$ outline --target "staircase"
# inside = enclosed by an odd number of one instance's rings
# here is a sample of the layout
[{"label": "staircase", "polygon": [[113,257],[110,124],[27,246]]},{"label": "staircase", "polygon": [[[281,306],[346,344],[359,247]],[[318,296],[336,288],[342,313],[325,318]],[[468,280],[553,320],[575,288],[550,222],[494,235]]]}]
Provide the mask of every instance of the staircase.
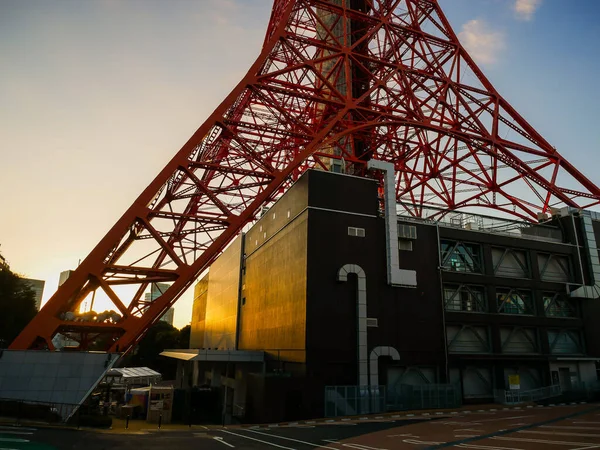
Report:
[{"label": "staircase", "polygon": [[494,396],[497,403],[510,405],[528,402],[534,402],[555,397],[559,397],[563,393],[559,384],[530,390],[496,390]]}]

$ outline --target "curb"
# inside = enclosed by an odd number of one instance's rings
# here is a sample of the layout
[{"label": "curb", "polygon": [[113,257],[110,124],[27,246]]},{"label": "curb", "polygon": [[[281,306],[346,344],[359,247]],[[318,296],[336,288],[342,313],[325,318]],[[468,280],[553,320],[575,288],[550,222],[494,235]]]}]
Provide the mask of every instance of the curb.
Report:
[{"label": "curb", "polygon": [[290,427],[334,423],[356,421],[372,421],[396,419],[397,420],[430,420],[445,417],[454,417],[464,414],[468,414],[486,412],[498,412],[514,410],[522,410],[533,409],[580,405],[584,405],[588,402],[574,402],[567,404],[563,403],[557,404],[542,405],[532,404],[523,404],[519,406],[509,406],[495,405],[483,409],[476,407],[467,409],[429,410],[406,411],[401,413],[397,412],[383,413],[378,413],[371,415],[364,415],[348,416],[332,418],[325,418],[266,424],[242,424],[239,428],[258,429],[269,429],[281,427]]}]

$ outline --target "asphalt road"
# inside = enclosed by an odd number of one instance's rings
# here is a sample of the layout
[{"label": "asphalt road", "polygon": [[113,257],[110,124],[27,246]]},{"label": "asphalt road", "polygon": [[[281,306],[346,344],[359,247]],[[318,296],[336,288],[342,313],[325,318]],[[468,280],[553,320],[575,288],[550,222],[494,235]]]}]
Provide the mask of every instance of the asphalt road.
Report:
[{"label": "asphalt road", "polygon": [[241,450],[260,449],[308,450],[313,449],[358,450],[388,450],[457,448],[487,450],[536,450],[540,449],[573,450],[600,449],[600,405],[564,405],[563,406],[514,409],[496,409],[456,412],[452,415],[393,419],[389,418],[292,425],[272,427],[216,427],[174,431],[150,429],[133,432],[104,432],[46,429],[0,427],[0,449],[31,450],[104,450],[187,449],[226,450],[232,448]]}]

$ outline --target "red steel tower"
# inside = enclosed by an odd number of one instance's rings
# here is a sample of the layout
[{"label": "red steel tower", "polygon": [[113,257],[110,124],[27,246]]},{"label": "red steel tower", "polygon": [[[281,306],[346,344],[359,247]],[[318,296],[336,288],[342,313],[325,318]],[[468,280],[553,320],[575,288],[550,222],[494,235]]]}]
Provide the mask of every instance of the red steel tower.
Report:
[{"label": "red steel tower", "polygon": [[[11,349],[53,348],[52,339],[58,332],[80,343],[79,348],[127,352],[213,261],[236,234],[256,217],[262,206],[274,200],[306,169],[317,168],[370,177],[366,162],[375,159],[393,163],[396,171],[396,199],[399,206],[414,216],[434,218],[453,210],[482,207],[530,221],[558,206],[585,208],[600,203],[600,190],[561,155],[502,98],[461,45],[436,0],[276,0],[261,53],[244,78],[150,184],[14,342]],[[119,314],[83,319],[73,312],[100,289],[110,298]],[[144,293],[151,283],[172,283],[169,289],[155,302],[144,302]]]}]

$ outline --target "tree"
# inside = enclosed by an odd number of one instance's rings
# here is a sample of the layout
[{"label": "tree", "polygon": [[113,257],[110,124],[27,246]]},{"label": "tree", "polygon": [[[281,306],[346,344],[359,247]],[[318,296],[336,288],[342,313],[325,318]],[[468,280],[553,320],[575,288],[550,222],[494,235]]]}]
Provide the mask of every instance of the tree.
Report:
[{"label": "tree", "polygon": [[179,346],[178,348],[184,349],[188,349],[190,346],[190,341],[191,327],[192,326],[188,325],[184,327],[179,331]]},{"label": "tree", "polygon": [[163,375],[163,379],[171,379],[175,377],[177,361],[169,358],[160,357],[160,353],[166,349],[189,348],[190,325],[179,330],[164,321],[158,321],[148,329],[148,331],[133,351],[122,359],[118,364],[122,367],[148,367],[159,372]]},{"label": "tree", "polygon": [[[5,348],[10,344],[37,313],[35,301],[35,295],[33,291],[27,283],[10,269],[7,265],[0,264],[0,348]],[[4,259],[0,256],[0,262]]]}]

